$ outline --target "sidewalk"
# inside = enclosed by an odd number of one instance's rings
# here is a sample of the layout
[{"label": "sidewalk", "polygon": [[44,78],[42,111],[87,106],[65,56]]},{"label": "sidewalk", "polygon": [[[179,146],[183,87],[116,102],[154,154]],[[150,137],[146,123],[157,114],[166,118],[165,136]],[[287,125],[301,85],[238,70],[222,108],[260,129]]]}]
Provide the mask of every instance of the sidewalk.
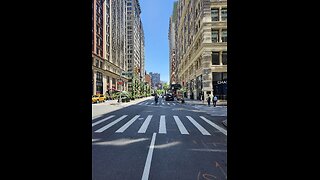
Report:
[{"label": "sidewalk", "polygon": [[[208,105],[207,101],[194,100],[186,98],[185,99],[184,98],[185,102],[186,105],[190,105],[194,106],[198,109],[204,111],[208,114],[212,116],[225,116],[227,117],[227,100],[218,100],[216,108],[217,107],[221,107],[217,109],[213,107],[212,102],[210,104],[210,108]],[[221,122],[227,129],[227,118]],[[180,103],[181,103],[181,101],[177,101]]]},{"label": "sidewalk", "polygon": [[[198,105],[204,105],[208,106],[208,105],[207,101],[194,100],[186,98],[183,100],[185,100],[185,104]],[[217,105],[218,106],[227,106],[227,100],[218,100]],[[213,106],[212,102],[211,101],[210,106]],[[178,102],[181,103],[181,101]]]},{"label": "sidewalk", "polygon": [[105,102],[100,103],[96,104],[92,104],[92,119],[94,119],[103,115],[104,114],[112,112],[120,109],[126,107],[130,106],[134,104],[136,104],[145,100],[151,99],[154,97],[150,96],[152,97],[139,98],[139,99],[132,100],[129,102],[123,102],[119,103],[118,100],[108,100]]}]

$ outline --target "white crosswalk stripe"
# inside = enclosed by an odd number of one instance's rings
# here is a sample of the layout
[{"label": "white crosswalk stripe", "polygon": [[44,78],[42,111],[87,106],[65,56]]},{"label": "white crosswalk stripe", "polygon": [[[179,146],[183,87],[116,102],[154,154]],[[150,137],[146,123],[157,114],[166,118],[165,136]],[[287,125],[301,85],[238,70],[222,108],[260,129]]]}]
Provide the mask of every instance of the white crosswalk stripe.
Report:
[{"label": "white crosswalk stripe", "polygon": [[178,127],[180,132],[182,133],[180,134],[190,134],[188,132],[182,123],[178,116],[173,116]]},{"label": "white crosswalk stripe", "polygon": [[134,117],[124,125],[116,131],[116,133],[123,132],[133,123],[135,123],[133,122],[141,116],[139,115],[137,115]]},{"label": "white crosswalk stripe", "polygon": [[99,133],[102,132],[111,127],[122,120],[123,119],[129,115],[124,115],[114,121],[103,127],[95,131],[95,132]]},{"label": "white crosswalk stripe", "polygon": [[209,124],[214,127],[227,136],[227,131],[214,123],[202,116],[200,116],[200,118],[207,122]]},{"label": "white crosswalk stripe", "polygon": [[98,121],[92,124],[92,127],[105,121],[115,116],[113,115],[112,115],[108,117]]},{"label": "white crosswalk stripe", "polygon": [[[159,101],[158,103],[150,102],[143,102],[136,104],[139,105],[149,105],[147,106],[154,105],[159,105],[157,104],[161,105],[170,106],[174,105],[178,105],[178,104],[171,102],[173,103],[171,103],[164,101]],[[162,107],[164,106],[159,106]]]},{"label": "white crosswalk stripe", "polygon": [[140,128],[138,132],[139,133],[145,133],[148,127],[152,117],[154,117],[152,115],[148,115],[148,116]]},{"label": "white crosswalk stripe", "polygon": [[165,116],[163,115],[160,116],[160,120],[159,133],[162,134],[166,134],[167,133],[166,128]]},{"label": "white crosswalk stripe", "polygon": [[[148,115],[146,118],[142,116],[140,119],[140,115],[136,115],[129,120],[117,130],[116,129],[115,133],[122,133],[128,129],[134,124],[136,123],[138,119],[141,120],[145,119],[143,123],[139,129],[137,133],[141,134],[146,133],[149,126],[153,117],[153,115]],[[219,131],[227,136],[227,130],[219,126],[206,118],[202,116],[200,116],[194,119],[193,117],[189,116],[185,116],[200,132],[203,135],[212,135],[203,127],[208,127],[206,126],[202,126],[196,121],[202,121],[202,120],[209,124],[211,128],[214,127],[214,132]],[[188,130],[187,129],[191,127],[186,126],[185,121],[183,124],[179,116],[174,115],[173,117],[177,128],[180,130],[174,132],[178,132],[183,135],[188,135],[190,134]],[[93,132],[99,133],[103,132],[121,121],[125,119],[128,115],[122,115],[122,116],[111,122],[99,129]],[[167,134],[167,127],[166,117],[165,115],[161,115],[158,129],[158,133],[161,134]],[[104,123],[108,120],[117,116],[111,115],[107,117],[92,123],[92,127],[96,126],[96,125]],[[169,117],[169,125],[172,123],[170,116]],[[154,123],[157,122],[156,120]]]},{"label": "white crosswalk stripe", "polygon": [[193,125],[195,125],[200,132],[204,135],[212,135],[206,130],[199,124],[191,117],[190,116],[186,116],[190,121]]}]

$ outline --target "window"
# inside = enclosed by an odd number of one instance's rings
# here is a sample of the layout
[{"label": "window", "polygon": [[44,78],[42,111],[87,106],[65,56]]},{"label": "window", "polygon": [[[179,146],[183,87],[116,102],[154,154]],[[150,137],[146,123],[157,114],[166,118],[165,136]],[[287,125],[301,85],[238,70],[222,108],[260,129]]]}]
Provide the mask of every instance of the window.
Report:
[{"label": "window", "polygon": [[211,31],[212,35],[212,42],[219,42],[219,30],[216,30],[212,29]]},{"label": "window", "polygon": [[[99,54],[99,49],[100,48],[96,47],[96,54],[100,55]],[[98,66],[97,64],[96,66]]]},{"label": "window", "polygon": [[225,51],[223,52],[222,53],[222,63],[223,65],[227,65],[227,52]]},{"label": "window", "polygon": [[212,52],[212,65],[220,65],[219,60],[219,52]]},{"label": "window", "polygon": [[224,29],[222,31],[222,38],[221,36],[222,42],[227,42],[227,31],[228,30]]},{"label": "window", "polygon": [[132,7],[128,7],[127,10],[132,10]]},{"label": "window", "polygon": [[221,11],[221,21],[227,21],[227,8],[222,8]]},{"label": "window", "polygon": [[217,8],[212,8],[211,11],[211,20],[214,21],[219,21],[219,9]]},{"label": "window", "polygon": [[127,6],[131,6],[132,5],[131,1],[130,3],[127,3]]},{"label": "window", "polygon": [[96,60],[96,65],[98,68],[99,62],[99,60]]},{"label": "window", "polygon": [[100,62],[100,66],[98,67],[102,68],[103,64],[101,60]]}]

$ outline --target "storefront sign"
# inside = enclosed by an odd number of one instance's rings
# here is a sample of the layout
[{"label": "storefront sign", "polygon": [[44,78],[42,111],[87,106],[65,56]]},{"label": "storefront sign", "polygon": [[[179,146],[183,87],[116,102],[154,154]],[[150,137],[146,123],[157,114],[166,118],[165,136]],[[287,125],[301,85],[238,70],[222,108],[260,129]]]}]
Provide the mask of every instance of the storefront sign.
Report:
[{"label": "storefront sign", "polygon": [[217,81],[217,84],[227,84],[227,81],[225,80],[223,81]]}]

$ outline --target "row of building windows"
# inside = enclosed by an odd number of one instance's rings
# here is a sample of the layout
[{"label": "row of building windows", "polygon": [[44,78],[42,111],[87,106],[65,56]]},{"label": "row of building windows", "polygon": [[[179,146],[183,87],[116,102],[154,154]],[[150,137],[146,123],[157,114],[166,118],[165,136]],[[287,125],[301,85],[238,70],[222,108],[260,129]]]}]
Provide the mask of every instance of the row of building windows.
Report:
[{"label": "row of building windows", "polygon": [[221,41],[220,40],[219,36],[220,32],[218,29],[211,29],[211,34],[212,42],[222,42],[227,42],[227,29],[222,29],[221,32]]},{"label": "row of building windows", "polygon": [[[216,8],[211,8],[211,20],[214,21],[227,21],[227,8],[220,8],[222,9]],[[219,12],[220,10],[220,14]]]},{"label": "row of building windows", "polygon": [[[212,65],[221,65],[222,62],[222,65],[227,65],[227,53],[226,51],[223,51],[219,52],[212,52]],[[221,64],[220,61],[220,55],[221,57]]]}]

